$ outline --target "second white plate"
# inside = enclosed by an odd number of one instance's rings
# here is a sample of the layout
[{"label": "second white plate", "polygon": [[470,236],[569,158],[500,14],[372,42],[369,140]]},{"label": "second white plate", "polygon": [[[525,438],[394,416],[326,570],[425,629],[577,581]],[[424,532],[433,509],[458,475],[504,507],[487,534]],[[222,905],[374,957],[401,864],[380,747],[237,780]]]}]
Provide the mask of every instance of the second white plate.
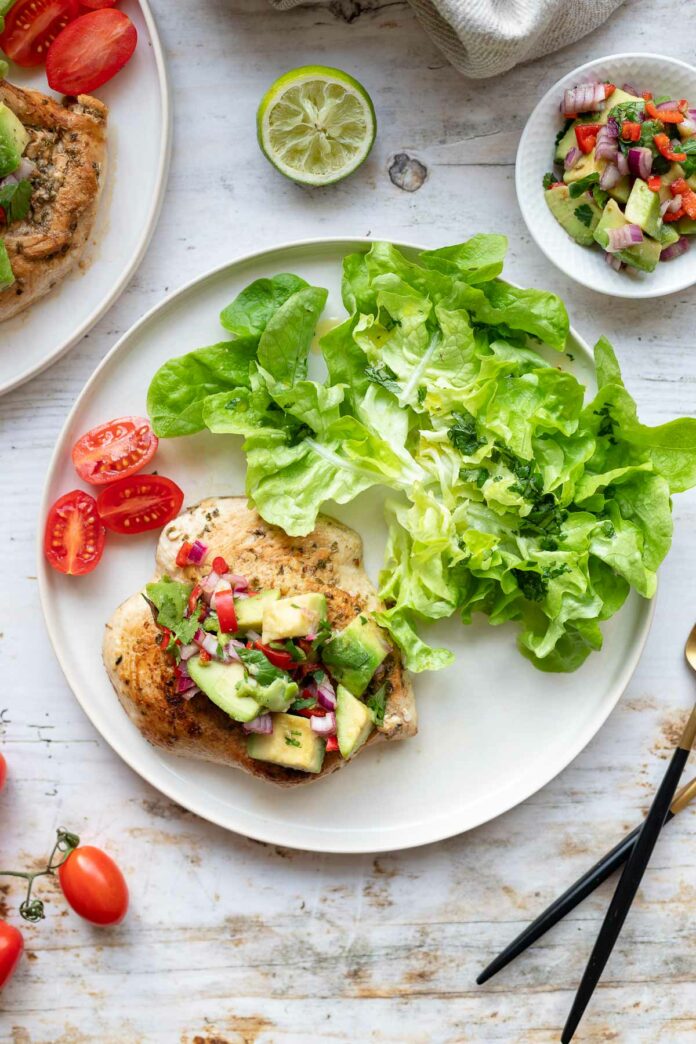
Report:
[{"label": "second white plate", "polygon": [[[95,325],[119,296],[140,263],[154,230],[166,187],[171,141],[171,118],[168,88],[162,50],[147,0],[127,0],[121,5],[138,30],[138,45],[131,61],[111,82],[94,93],[109,106],[107,176],[92,233],[79,267],[50,293],[25,312],[0,325],[0,395],[21,384],[58,359]],[[20,70],[14,65],[9,74],[10,81],[49,93],[44,69]]]},{"label": "second white plate", "polygon": [[[148,745],[121,709],[101,662],[102,629],[117,605],[143,585],[153,571],[157,533],[128,538],[110,537],[98,570],[83,578],[68,578],[49,569],[39,549],[38,573],[44,614],[55,650],[70,686],[97,729],[130,766],[171,799],[217,824],[263,841],[317,851],[368,852],[410,847],[441,839],[477,826],[521,802],[569,764],[602,725],[629,680],[647,636],[653,605],[633,595],[619,614],[604,627],[605,647],[573,675],[549,675],[538,672],[516,650],[514,626],[492,628],[482,619],[468,628],[454,619],[433,627],[433,637],[456,652],[456,665],[443,672],[415,677],[421,729],[415,739],[371,748],[341,772],[309,786],[283,791],[231,769],[170,756]],[[59,495],[79,485],[70,460],[70,448],[80,433],[114,416],[145,413],[147,386],[157,367],[170,357],[221,339],[218,312],[251,280],[288,270],[330,290],[325,317],[343,316],[340,294],[341,260],[346,253],[369,248],[366,240],[345,239],[294,244],[241,259],[198,279],[151,311],[114,348],[86,386],[62,432],[48,474],[38,529],[42,532],[47,506]],[[156,469],[182,485],[189,505],[206,496],[244,493],[245,464],[240,438],[201,434],[184,439],[161,440]],[[326,507],[363,536],[367,571],[376,581],[383,557],[386,535],[380,494],[369,491],[345,507]],[[576,374],[593,389],[593,370],[587,345],[574,333],[570,349]],[[560,364],[571,365],[564,356],[553,356]]]}]

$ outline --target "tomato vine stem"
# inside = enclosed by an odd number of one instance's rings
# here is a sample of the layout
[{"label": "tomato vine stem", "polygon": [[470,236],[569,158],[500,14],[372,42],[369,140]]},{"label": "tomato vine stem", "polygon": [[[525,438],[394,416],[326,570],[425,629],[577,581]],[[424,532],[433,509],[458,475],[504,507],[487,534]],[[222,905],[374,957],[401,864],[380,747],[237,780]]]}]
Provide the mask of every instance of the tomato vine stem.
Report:
[{"label": "tomato vine stem", "polygon": [[[55,843],[44,868],[37,871],[28,871],[0,870],[0,876],[9,876],[21,878],[27,881],[26,895],[19,908],[19,912],[23,919],[33,923],[45,918],[44,904],[40,899],[32,897],[32,891],[35,880],[41,876],[54,875],[56,870],[62,865],[74,849],[78,847],[80,841],[79,836],[62,828],[58,828]],[[57,853],[60,857],[55,862]]]}]

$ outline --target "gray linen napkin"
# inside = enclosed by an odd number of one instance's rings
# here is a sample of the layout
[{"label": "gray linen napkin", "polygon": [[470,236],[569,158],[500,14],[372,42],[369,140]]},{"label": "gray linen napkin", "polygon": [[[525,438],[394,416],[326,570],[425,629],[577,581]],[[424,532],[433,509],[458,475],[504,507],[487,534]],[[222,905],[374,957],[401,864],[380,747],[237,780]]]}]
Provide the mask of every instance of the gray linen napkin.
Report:
[{"label": "gray linen napkin", "polygon": [[[472,78],[486,78],[505,72],[519,63],[545,55],[569,44],[590,32],[607,19],[624,0],[409,0],[421,23],[452,64],[465,75]],[[304,0],[269,0],[278,10],[285,10],[301,4]]]}]

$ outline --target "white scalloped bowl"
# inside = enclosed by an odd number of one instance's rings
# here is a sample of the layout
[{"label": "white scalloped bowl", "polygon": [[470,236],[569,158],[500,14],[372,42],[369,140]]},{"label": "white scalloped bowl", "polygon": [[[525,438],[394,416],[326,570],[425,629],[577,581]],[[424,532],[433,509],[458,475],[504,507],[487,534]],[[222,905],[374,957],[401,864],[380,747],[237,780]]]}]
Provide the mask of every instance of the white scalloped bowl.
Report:
[{"label": "white scalloped bowl", "polygon": [[648,298],[665,296],[696,284],[696,236],[690,251],[671,261],[659,263],[653,273],[642,273],[632,269],[615,272],[606,263],[600,247],[583,247],[575,243],[553,217],[544,199],[542,181],[544,173],[551,168],[555,137],[562,124],[559,105],[564,89],[593,80],[608,80],[620,86],[627,81],[639,88],[688,100],[696,107],[696,69],[685,63],[662,55],[629,53],[599,58],[577,68],[558,81],[541,100],[528,119],[518,147],[515,176],[518,201],[523,217],[532,237],[543,252],[561,271],[582,285],[605,295],[624,298]]}]

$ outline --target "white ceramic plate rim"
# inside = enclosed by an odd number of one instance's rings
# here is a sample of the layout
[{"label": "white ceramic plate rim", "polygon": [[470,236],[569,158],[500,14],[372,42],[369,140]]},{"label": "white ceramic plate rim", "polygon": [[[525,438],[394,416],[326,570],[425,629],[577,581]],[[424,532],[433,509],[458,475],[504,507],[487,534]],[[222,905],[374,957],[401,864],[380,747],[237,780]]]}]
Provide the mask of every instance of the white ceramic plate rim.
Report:
[{"label": "white ceramic plate rim", "polygon": [[[537,776],[492,814],[485,812],[463,826],[454,811],[443,828],[441,818],[414,835],[412,824],[399,838],[397,844],[377,846],[349,838],[347,842],[299,843],[293,829],[287,837],[275,825],[269,830],[259,821],[251,830],[246,823],[242,830],[229,817],[215,814],[204,802],[192,799],[183,781],[163,783],[156,773],[143,769],[125,743],[114,739],[98,725],[90,710],[89,702],[84,699],[69,660],[62,652],[49,607],[47,580],[49,569],[43,554],[43,525],[49,505],[51,477],[60,457],[69,451],[68,436],[83,399],[100,379],[101,373],[134,335],[161,310],[167,309],[196,286],[233,267],[261,261],[278,252],[342,244],[348,249],[360,247],[368,248],[381,237],[358,237],[349,235],[312,238],[294,241],[246,254],[217,266],[187,283],[156,304],[128,330],[104,358],[85,385],[65,421],[49,463],[40,504],[37,528],[37,572],[41,605],[45,624],[56,658],[75,697],[94,727],[131,769],[164,795],[202,818],[223,828],[263,842],[302,850],[341,854],[363,854],[407,849],[437,842],[478,827],[517,806],[546,785],[572,762],[596,734],[617,704],[637,665],[646,642],[655,610],[654,597],[649,603],[612,693],[562,754],[542,767]],[[572,326],[569,331],[582,352],[591,358],[591,351]],[[416,251],[428,248],[399,240],[395,246]]]},{"label": "white ceramic plate rim", "polygon": [[138,0],[149,32],[159,81],[162,122],[157,177],[149,211],[131,261],[108,295],[94,309],[68,339],[59,344],[51,353],[26,370],[0,385],[0,396],[18,387],[52,365],[72,348],[107,312],[119,297],[142,261],[155,229],[163,203],[171,156],[172,138],[172,111],[169,82],[161,43],[154,18],[149,5],[149,0]]},{"label": "white ceramic plate rim", "polygon": [[[532,128],[532,123],[539,109],[543,107],[550,95],[557,94],[572,80],[580,81],[583,74],[598,66],[629,59],[652,60],[686,70],[696,78],[696,68],[689,63],[652,52],[621,52],[591,60],[562,77],[548,90],[529,116],[518,145],[515,173],[516,192],[521,213],[531,236],[544,255],[561,271],[582,286],[610,297],[630,299],[647,299],[667,296],[692,286],[696,280],[694,269],[685,267],[685,277],[668,288],[651,285],[648,279],[640,283],[627,283],[624,288],[604,290],[589,278],[580,276],[572,266],[561,261],[545,244],[528,212],[526,192],[521,184],[520,161]],[[577,246],[581,251],[587,248]]]}]

